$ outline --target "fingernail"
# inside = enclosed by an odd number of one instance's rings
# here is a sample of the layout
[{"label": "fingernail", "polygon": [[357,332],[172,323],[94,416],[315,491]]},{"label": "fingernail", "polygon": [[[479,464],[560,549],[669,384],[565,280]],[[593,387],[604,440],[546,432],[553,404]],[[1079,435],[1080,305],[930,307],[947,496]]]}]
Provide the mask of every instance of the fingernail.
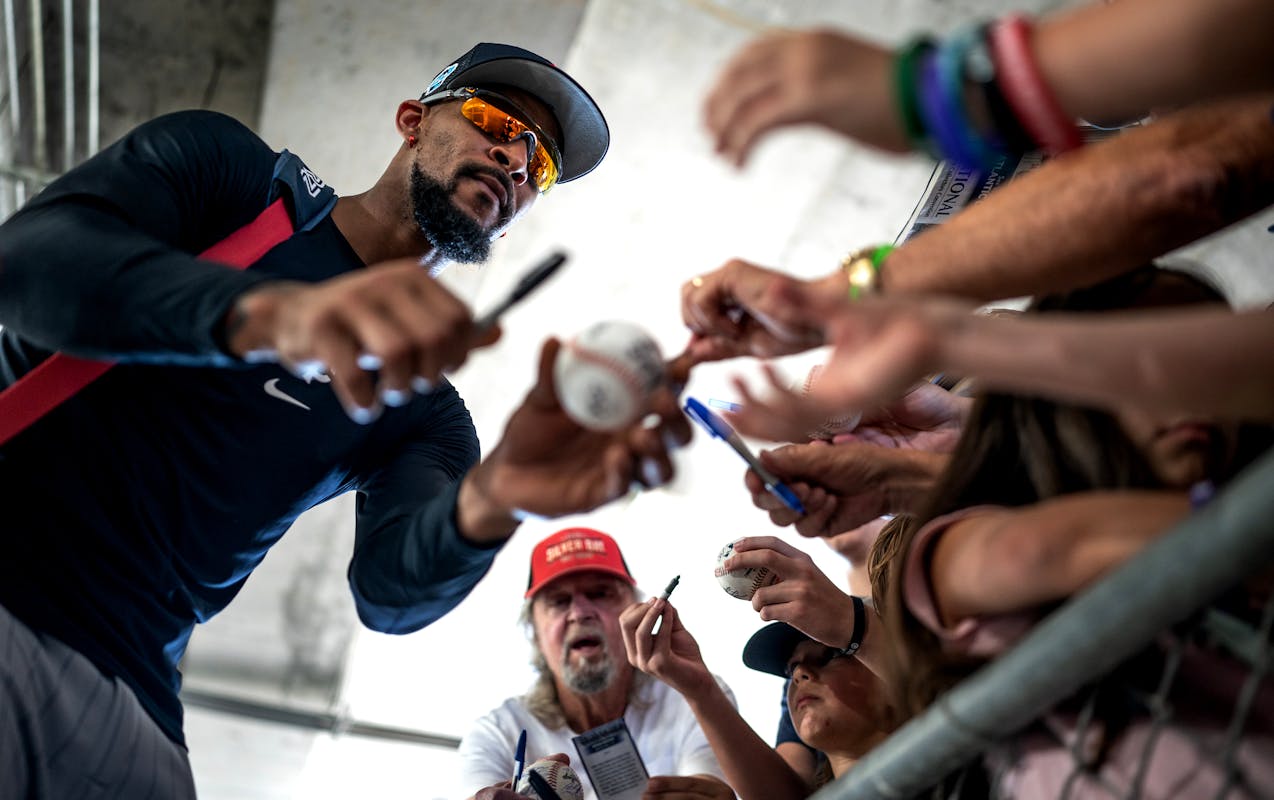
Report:
[{"label": "fingernail", "polygon": [[349,415],[352,420],[361,425],[365,425],[370,423],[374,420],[376,415],[372,409],[354,406],[349,411]]},{"label": "fingernail", "polygon": [[659,464],[654,459],[646,458],[642,460],[641,467],[643,478],[647,486],[654,487],[662,485],[664,481]]},{"label": "fingernail", "polygon": [[386,406],[395,407],[399,407],[404,405],[410,401],[410,393],[400,390],[391,388],[387,388],[382,391],[382,398]]},{"label": "fingernail", "polygon": [[322,361],[316,360],[307,360],[298,363],[294,369],[296,375],[307,382],[318,379],[326,375],[326,366]]},{"label": "fingernail", "polygon": [[683,446],[678,440],[676,436],[671,430],[666,429],[661,432],[661,439],[666,450],[670,453],[677,450]]},{"label": "fingernail", "polygon": [[378,356],[368,353],[364,353],[359,355],[356,361],[359,368],[368,371],[372,371],[379,370],[383,364],[382,359]]},{"label": "fingernail", "polygon": [[429,380],[421,376],[414,376],[411,381],[412,388],[416,393],[423,394],[428,394],[433,390],[434,384]]}]

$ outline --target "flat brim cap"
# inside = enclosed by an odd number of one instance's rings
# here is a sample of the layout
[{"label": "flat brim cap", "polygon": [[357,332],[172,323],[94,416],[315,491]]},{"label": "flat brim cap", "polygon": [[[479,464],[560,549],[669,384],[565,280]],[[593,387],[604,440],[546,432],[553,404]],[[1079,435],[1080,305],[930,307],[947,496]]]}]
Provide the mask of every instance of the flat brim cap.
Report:
[{"label": "flat brim cap", "polygon": [[545,58],[517,46],[494,43],[480,43],[440,72],[422,95],[422,99],[437,92],[465,86],[483,88],[498,84],[518,88],[536,97],[549,106],[563,131],[562,140],[558,144],[562,160],[559,182],[566,182],[587,174],[601,162],[609,147],[609,129],[601,110],[591,96],[572,78]]},{"label": "flat brim cap", "polygon": [[743,649],[742,659],[744,664],[752,669],[786,678],[786,668],[791,655],[799,644],[806,641],[813,641],[807,635],[783,622],[775,622],[755,632]]}]

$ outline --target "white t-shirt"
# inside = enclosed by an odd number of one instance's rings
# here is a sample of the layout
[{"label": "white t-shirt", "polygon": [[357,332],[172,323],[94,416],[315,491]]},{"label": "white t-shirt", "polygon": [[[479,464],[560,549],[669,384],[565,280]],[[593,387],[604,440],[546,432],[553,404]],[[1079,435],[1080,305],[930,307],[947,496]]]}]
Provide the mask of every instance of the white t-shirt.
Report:
[{"label": "white t-shirt", "polygon": [[[581,779],[585,800],[597,800],[571,739],[577,734],[567,727],[548,729],[527,710],[520,697],[509,699],[478,720],[463,738],[459,748],[462,784],[469,793],[509,779],[513,771],[516,742],[523,728],[527,731],[526,764],[557,752],[566,753]],[[660,681],[652,679],[640,690],[639,703],[630,704],[623,717],[650,776],[710,774],[725,780],[721,769],[688,704],[680,694]],[[718,676],[717,681],[733,705],[738,706],[732,692]]]}]

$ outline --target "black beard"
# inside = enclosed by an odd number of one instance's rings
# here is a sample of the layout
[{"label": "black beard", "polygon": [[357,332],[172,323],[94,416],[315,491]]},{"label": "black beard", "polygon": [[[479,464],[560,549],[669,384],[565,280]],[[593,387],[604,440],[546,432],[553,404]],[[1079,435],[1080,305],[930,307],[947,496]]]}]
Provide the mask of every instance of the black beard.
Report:
[{"label": "black beard", "polygon": [[[492,233],[457,207],[452,199],[461,177],[470,177],[484,171],[476,167],[468,167],[460,170],[448,186],[424,174],[417,165],[412,164],[410,189],[414,219],[426,238],[443,257],[450,261],[464,263],[477,263],[486,261],[490,256]],[[492,230],[503,228],[511,220],[512,208],[507,202],[500,210],[500,214]],[[505,186],[508,197],[512,197],[513,189],[506,176],[497,176]]]}]

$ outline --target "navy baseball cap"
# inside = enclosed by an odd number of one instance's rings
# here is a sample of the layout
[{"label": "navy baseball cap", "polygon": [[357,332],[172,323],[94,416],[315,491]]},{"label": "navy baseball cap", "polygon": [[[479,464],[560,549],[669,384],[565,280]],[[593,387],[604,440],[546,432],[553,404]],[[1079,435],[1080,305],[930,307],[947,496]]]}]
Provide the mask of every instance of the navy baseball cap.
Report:
[{"label": "navy baseball cap", "polygon": [[609,147],[609,129],[602,112],[590,95],[570,76],[543,57],[519,47],[495,43],[479,43],[437,74],[421,96],[423,100],[436,93],[462,87],[489,88],[496,84],[516,87],[534,96],[549,106],[563,131],[563,141],[557,143],[562,160],[560,182],[567,182],[590,172],[601,162]]},{"label": "navy baseball cap", "polygon": [[802,632],[782,622],[774,622],[757,631],[745,645],[742,656],[743,663],[749,668],[781,677],[786,677],[786,668],[793,653],[802,642],[814,640]]}]

